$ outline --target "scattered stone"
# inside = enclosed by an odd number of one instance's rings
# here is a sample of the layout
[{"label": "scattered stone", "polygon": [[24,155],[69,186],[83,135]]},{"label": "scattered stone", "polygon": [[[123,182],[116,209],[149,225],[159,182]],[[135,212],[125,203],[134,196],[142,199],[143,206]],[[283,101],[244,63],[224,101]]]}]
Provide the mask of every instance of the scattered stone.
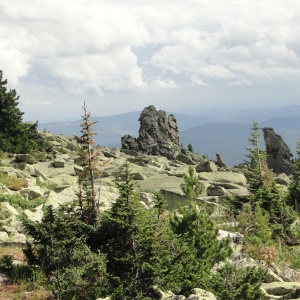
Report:
[{"label": "scattered stone", "polygon": [[246,187],[247,185],[247,181],[244,175],[240,173],[232,172],[202,172],[198,174],[199,179],[202,180],[213,182],[228,183],[232,183]]},{"label": "scattered stone", "polygon": [[295,291],[300,289],[300,283],[294,282],[272,282],[270,283],[262,283],[262,288],[267,294],[277,296],[281,296],[289,294]]},{"label": "scattered stone", "polygon": [[275,181],[276,183],[281,185],[288,186],[291,182],[290,178],[284,173],[280,173],[282,174],[278,174],[275,178]]},{"label": "scattered stone", "polygon": [[194,165],[196,164],[191,158],[186,155],[182,153],[180,153],[176,156],[176,160],[185,164],[190,165]]},{"label": "scattered stone", "polygon": [[189,296],[186,300],[217,300],[216,296],[214,294],[210,292],[199,288],[196,288],[192,290],[192,294],[190,295]]},{"label": "scattered stone", "polygon": [[65,160],[63,159],[57,159],[53,161],[53,167],[58,168],[64,168],[65,166]]},{"label": "scattered stone", "polygon": [[209,161],[206,161],[197,165],[196,168],[196,172],[217,172],[217,168],[216,164],[212,161],[208,160]]},{"label": "scattered stone", "polygon": [[144,180],[145,179],[143,175],[139,172],[134,172],[136,173],[130,173],[130,177],[131,176],[133,180]]},{"label": "scattered stone", "polygon": [[19,215],[19,212],[12,206],[7,202],[4,202],[0,203],[1,208],[1,212],[6,212],[10,215],[17,216],[15,215]]},{"label": "scattered stone", "polygon": [[209,196],[224,196],[228,194],[228,193],[223,187],[219,186],[210,185],[209,187],[208,185],[206,192],[208,197]]},{"label": "scattered stone", "polygon": [[25,198],[29,200],[35,199],[40,197],[44,194],[39,186],[32,186],[32,187],[20,190],[20,194]]},{"label": "scattered stone", "polygon": [[9,235],[9,242],[12,243],[21,244],[25,244],[26,242],[26,236],[23,234],[19,233],[15,233],[11,235]]},{"label": "scattered stone", "polygon": [[7,232],[3,231],[0,231],[0,243],[4,243],[8,241],[8,236]]}]

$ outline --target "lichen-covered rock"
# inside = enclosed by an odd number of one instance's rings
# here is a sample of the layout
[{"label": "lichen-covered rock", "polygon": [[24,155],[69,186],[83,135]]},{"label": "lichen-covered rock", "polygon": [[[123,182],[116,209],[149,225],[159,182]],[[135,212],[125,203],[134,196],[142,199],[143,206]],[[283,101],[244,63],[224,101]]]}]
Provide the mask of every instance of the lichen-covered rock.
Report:
[{"label": "lichen-covered rock", "polygon": [[17,162],[25,162],[29,164],[33,164],[37,162],[36,161],[30,154],[16,154],[15,158]]},{"label": "lichen-covered rock", "polygon": [[293,167],[292,159],[293,155],[289,148],[280,135],[276,134],[273,128],[263,128],[264,138],[266,147],[267,157],[267,164],[269,168],[273,170],[274,173],[284,173],[288,175],[292,174],[292,165]]}]

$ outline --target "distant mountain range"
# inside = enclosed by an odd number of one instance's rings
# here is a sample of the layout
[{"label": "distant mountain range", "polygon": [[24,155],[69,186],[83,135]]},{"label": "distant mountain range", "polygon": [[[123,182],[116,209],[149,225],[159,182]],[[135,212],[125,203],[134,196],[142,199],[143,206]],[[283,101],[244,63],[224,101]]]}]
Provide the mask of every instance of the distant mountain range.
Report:
[{"label": "distant mountain range", "polygon": [[[215,153],[220,153],[225,163],[232,166],[242,162],[245,158],[246,150],[249,146],[248,137],[250,136],[253,120],[259,122],[260,127],[272,127],[277,134],[281,135],[290,148],[292,153],[295,154],[296,144],[300,137],[300,105],[291,105],[278,108],[266,109],[250,109],[223,114],[194,116],[178,113],[173,113],[176,117],[179,126],[180,136],[180,142],[185,146],[191,143],[195,152],[215,158]],[[94,117],[90,120],[98,122],[93,126],[94,132],[98,133],[95,137],[96,143],[110,148],[121,146],[121,137],[126,134],[138,137],[139,124],[138,120],[141,112],[131,112],[127,113],[105,117]],[[70,122],[59,122],[39,124],[39,129],[50,131],[56,134],[63,134],[69,136],[80,135],[80,120]],[[263,134],[261,140],[263,147]]]}]

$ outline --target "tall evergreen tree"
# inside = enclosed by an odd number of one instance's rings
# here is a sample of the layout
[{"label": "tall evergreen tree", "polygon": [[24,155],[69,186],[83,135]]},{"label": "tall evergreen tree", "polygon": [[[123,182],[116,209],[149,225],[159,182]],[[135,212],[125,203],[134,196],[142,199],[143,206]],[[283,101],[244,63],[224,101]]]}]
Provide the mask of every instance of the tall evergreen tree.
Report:
[{"label": "tall evergreen tree", "polygon": [[92,145],[96,142],[93,138],[94,134],[92,127],[96,122],[90,122],[91,113],[87,111],[87,107],[84,101],[83,109],[82,122],[80,126],[82,127],[81,131],[82,135],[77,139],[79,144],[81,148],[79,152],[79,155],[82,160],[82,170],[78,171],[79,192],[78,195],[79,205],[81,209],[81,217],[85,222],[93,225],[97,225],[99,221],[99,204],[96,198],[95,179],[99,174],[97,162],[96,160],[97,154],[92,148]]},{"label": "tall evergreen tree", "polygon": [[23,113],[18,107],[19,102],[18,101],[19,97],[15,90],[7,90],[6,85],[8,80],[3,80],[3,73],[0,69],[0,129],[1,127],[0,136],[0,150],[7,152],[18,153],[30,153],[36,150],[46,150],[48,146],[37,131],[37,123],[23,123]]},{"label": "tall evergreen tree", "polygon": [[248,152],[249,153],[245,156],[250,160],[246,161],[248,168],[244,170],[245,176],[246,176],[250,192],[254,192],[263,185],[265,173],[267,171],[266,160],[266,151],[260,149],[259,145],[261,134],[261,130],[258,123],[254,120],[253,122],[251,135],[248,140],[250,142],[251,148],[247,148]]}]

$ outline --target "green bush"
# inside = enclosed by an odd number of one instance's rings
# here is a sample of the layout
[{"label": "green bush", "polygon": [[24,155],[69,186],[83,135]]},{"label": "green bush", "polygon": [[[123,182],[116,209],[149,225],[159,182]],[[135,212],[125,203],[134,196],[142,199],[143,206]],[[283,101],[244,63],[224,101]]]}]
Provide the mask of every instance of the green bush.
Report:
[{"label": "green bush", "polygon": [[242,268],[238,268],[229,264],[226,264],[216,272],[211,278],[210,284],[208,284],[208,289],[212,291],[216,296],[218,300],[261,300],[265,299],[264,293],[261,289],[261,283],[263,279],[265,274],[265,270],[252,267]]}]

